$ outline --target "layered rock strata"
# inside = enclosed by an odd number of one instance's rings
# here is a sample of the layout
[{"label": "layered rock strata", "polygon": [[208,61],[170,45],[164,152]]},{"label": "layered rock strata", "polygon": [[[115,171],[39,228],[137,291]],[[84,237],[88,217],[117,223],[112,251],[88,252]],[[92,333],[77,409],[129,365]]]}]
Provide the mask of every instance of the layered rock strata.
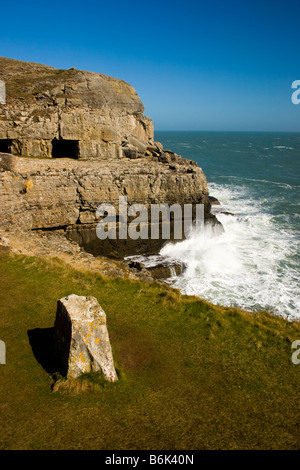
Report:
[{"label": "layered rock strata", "polygon": [[116,209],[117,216],[119,196],[127,196],[128,206],[134,203],[141,203],[148,207],[152,204],[204,204],[206,220],[214,220],[210,210],[206,181],[203,171],[192,162],[179,159],[171,165],[158,162],[151,158],[146,158],[135,160],[122,159],[117,161],[82,162],[69,159],[42,159],[19,157],[7,154],[0,154],[0,195],[2,203],[0,207],[0,228],[16,227],[27,230],[64,230],[68,237],[76,241],[90,252],[97,255],[106,254],[118,257],[136,253],[155,253],[165,241],[161,239],[155,240],[118,240],[98,240],[96,233],[96,227],[99,220],[96,213],[98,206],[102,203],[111,203]]},{"label": "layered rock strata", "polygon": [[[0,193],[2,204],[0,210],[0,230],[42,230],[47,231],[60,230],[94,255],[107,255],[119,258],[132,254],[156,253],[166,241],[161,237],[154,239],[99,240],[96,234],[98,206],[103,203],[112,204],[116,209],[116,216],[120,225],[121,217],[118,207],[119,197],[127,197],[128,207],[134,203],[142,203],[150,211],[150,204],[178,204],[183,208],[184,204],[204,204],[205,221],[218,223],[210,211],[211,207],[205,175],[194,161],[183,159],[173,151],[164,149],[162,144],[154,141],[153,122],[143,114],[144,107],[135,90],[126,82],[100,74],[75,70],[58,70],[47,66],[0,58],[0,79],[6,83],[6,104],[0,106]],[[174,237],[174,220],[171,220],[170,240]]]},{"label": "layered rock strata", "polygon": [[151,119],[143,115],[144,107],[135,90],[124,81],[101,74],[73,69],[67,70],[60,70],[40,64],[28,63],[0,57],[0,79],[6,84],[6,104],[0,107],[0,147],[16,155],[51,157],[71,157],[77,159],[117,159],[125,157],[133,158],[151,153],[151,148],[157,148],[153,144],[153,125]]}]

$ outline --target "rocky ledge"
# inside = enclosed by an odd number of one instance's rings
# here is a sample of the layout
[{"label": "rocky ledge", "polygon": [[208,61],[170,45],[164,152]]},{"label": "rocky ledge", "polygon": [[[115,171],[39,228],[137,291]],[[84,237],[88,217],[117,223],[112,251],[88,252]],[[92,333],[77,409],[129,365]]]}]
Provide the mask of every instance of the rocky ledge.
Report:
[{"label": "rocky ledge", "polygon": [[148,207],[152,204],[204,204],[206,220],[214,221],[214,217],[210,214],[210,205],[205,177],[202,170],[189,161],[178,161],[172,165],[161,163],[149,158],[134,160],[123,159],[116,161],[85,162],[68,159],[40,159],[0,154],[0,192],[2,203],[0,210],[2,228],[16,227],[26,230],[63,230],[69,238],[77,242],[89,252],[98,255],[105,255],[119,257],[136,253],[155,253],[162,245],[165,240],[124,240],[122,244],[117,240],[109,239],[102,241],[96,237],[96,226],[99,220],[95,212],[100,203],[110,203],[115,207],[118,216],[118,197],[127,195],[128,204],[141,203]]},{"label": "rocky ledge", "polygon": [[[0,106],[0,192],[2,204],[0,209],[2,234],[9,231],[11,240],[16,240],[16,233],[34,233],[44,237],[54,233],[65,236],[93,255],[120,258],[128,255],[157,253],[166,240],[160,238],[156,240],[115,240],[111,239],[99,240],[96,235],[96,226],[99,221],[96,212],[98,206],[104,203],[113,204],[118,219],[118,201],[120,196],[127,197],[128,206],[134,203],[140,203],[149,208],[151,204],[178,204],[183,208],[184,204],[203,204],[206,223],[219,224],[212,213],[205,175],[194,161],[182,158],[170,150],[164,149],[162,143],[155,142],[152,120],[143,115],[144,108],[135,90],[123,81],[100,74],[74,70],[59,70],[39,64],[33,64],[0,58],[0,79],[6,82],[7,99],[6,104]],[[171,220],[171,240],[174,225]],[[48,247],[56,246],[51,240]],[[36,240],[35,236],[29,239]]]}]

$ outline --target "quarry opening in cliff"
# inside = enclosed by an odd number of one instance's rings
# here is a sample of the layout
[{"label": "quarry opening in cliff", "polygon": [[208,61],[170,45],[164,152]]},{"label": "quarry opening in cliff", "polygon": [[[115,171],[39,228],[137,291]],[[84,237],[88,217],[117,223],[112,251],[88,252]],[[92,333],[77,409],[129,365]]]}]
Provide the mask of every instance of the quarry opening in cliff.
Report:
[{"label": "quarry opening in cliff", "polygon": [[69,158],[78,159],[79,157],[79,141],[77,140],[72,140],[58,139],[54,138],[52,141],[52,157],[55,158]]},{"label": "quarry opening in cliff", "polygon": [[0,152],[5,153],[12,153],[12,140],[10,139],[0,139]]}]

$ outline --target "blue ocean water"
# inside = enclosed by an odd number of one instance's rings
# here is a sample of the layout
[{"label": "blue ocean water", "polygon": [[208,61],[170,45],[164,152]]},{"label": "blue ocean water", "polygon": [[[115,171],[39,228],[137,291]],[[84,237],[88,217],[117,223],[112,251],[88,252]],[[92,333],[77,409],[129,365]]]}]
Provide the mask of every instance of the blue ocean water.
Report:
[{"label": "blue ocean water", "polygon": [[[164,258],[185,262],[187,268],[183,274],[169,280],[184,293],[197,295],[214,303],[229,306],[239,306],[253,311],[266,309],[276,314],[291,318],[300,317],[299,271],[300,216],[300,133],[184,132],[177,132],[155,132],[155,140],[162,142],[165,149],[170,149],[186,158],[194,159],[206,174],[210,195],[219,199],[221,206],[212,207],[224,227],[224,234],[217,237],[208,234],[192,234],[188,240],[175,244],[169,244],[160,252]],[[229,212],[234,215],[221,214],[220,210]]]}]

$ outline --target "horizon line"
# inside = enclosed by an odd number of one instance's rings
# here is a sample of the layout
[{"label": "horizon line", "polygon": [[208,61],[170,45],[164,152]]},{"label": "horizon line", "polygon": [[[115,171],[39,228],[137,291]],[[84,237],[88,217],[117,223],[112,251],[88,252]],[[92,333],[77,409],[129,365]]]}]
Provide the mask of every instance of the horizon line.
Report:
[{"label": "horizon line", "polygon": [[174,129],[157,129],[153,131],[156,132],[219,132],[246,133],[292,133],[299,134],[300,130],[298,131],[287,131],[271,130],[267,131],[261,130],[208,130],[200,129],[196,130],[188,129],[182,129],[178,130]]}]

